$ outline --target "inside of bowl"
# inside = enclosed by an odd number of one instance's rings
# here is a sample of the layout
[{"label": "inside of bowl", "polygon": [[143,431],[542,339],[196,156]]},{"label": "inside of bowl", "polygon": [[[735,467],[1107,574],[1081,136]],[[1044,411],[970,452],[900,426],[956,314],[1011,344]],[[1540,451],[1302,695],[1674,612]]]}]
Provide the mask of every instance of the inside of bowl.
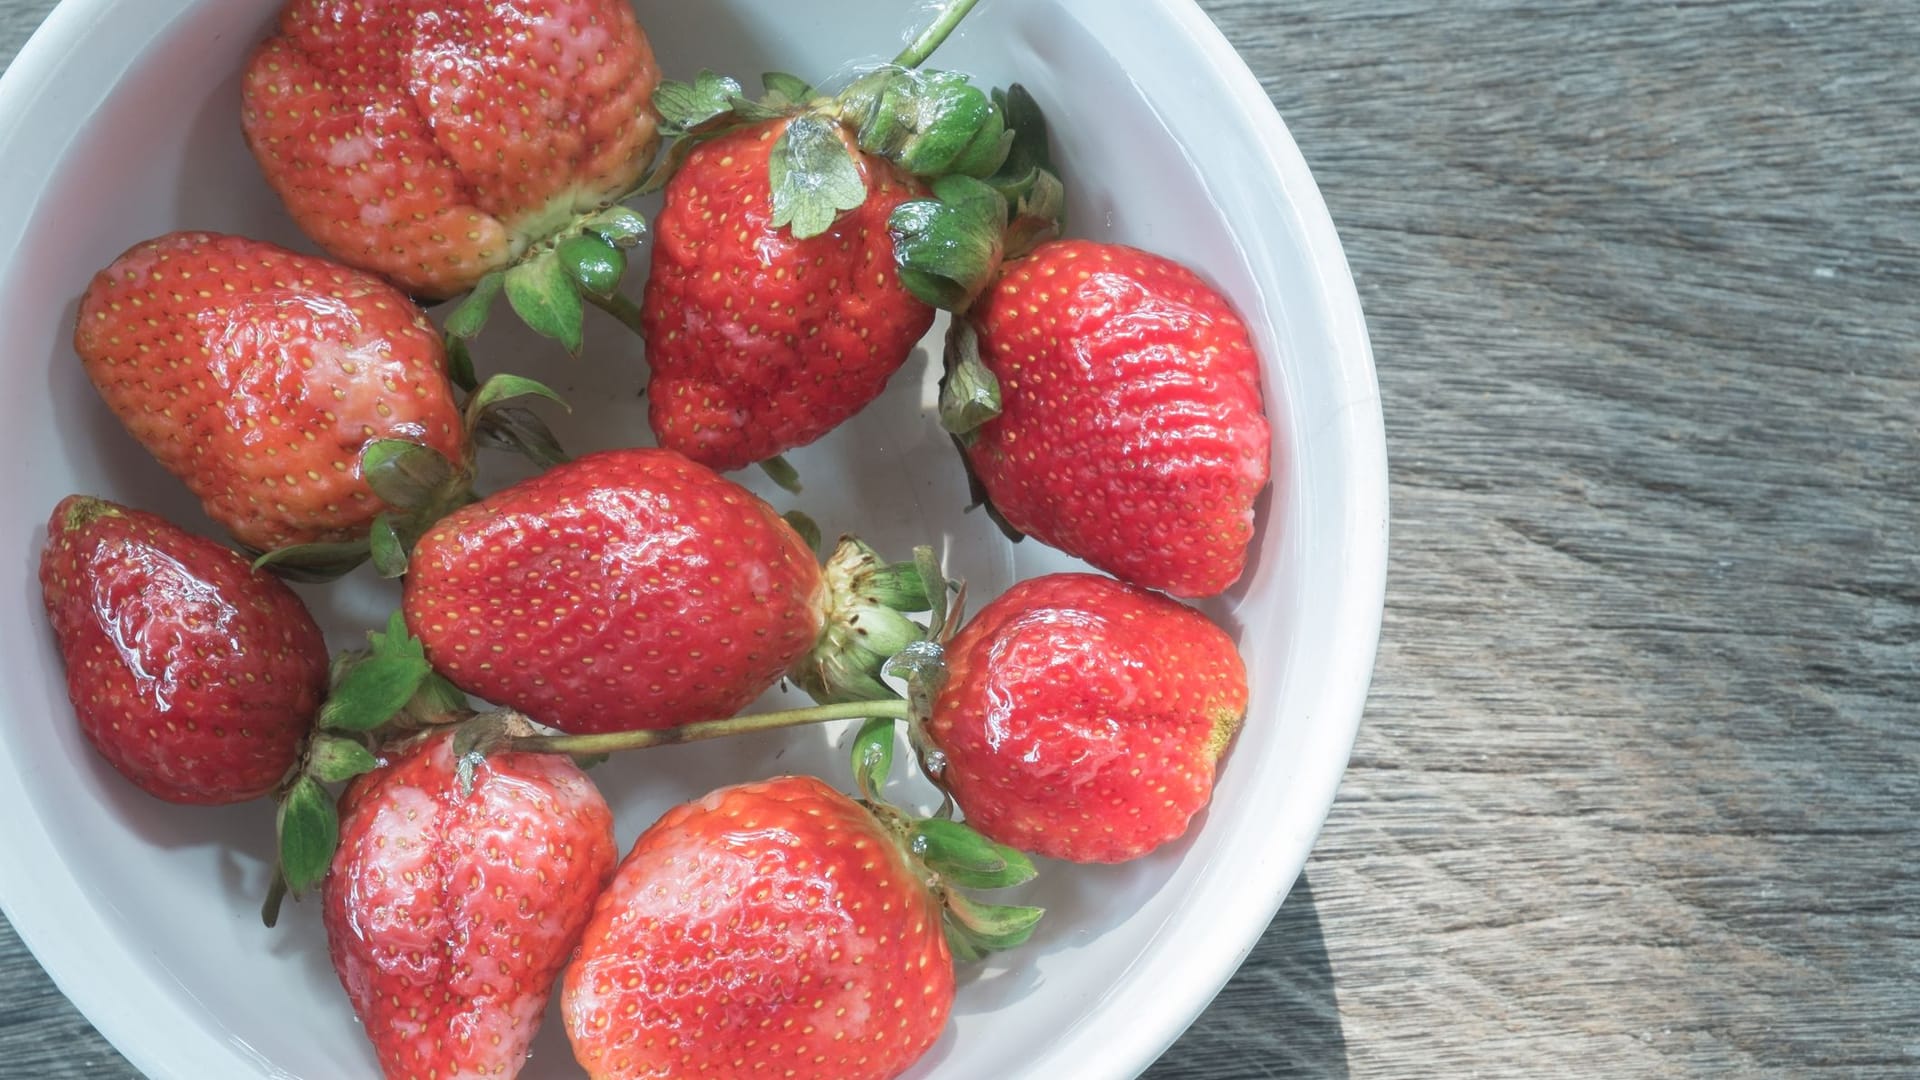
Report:
[{"label": "inside of bowl", "polygon": [[[1185,0],[1124,15],[1098,0],[988,0],[937,60],[996,84],[1023,81],[1048,111],[1069,189],[1073,234],[1135,244],[1189,262],[1229,294],[1248,317],[1263,350],[1276,453],[1254,564],[1244,582],[1206,609],[1237,638],[1253,675],[1252,715],[1221,777],[1214,807],[1185,840],[1124,868],[1048,866],[1019,899],[1050,910],[1030,947],[965,972],[951,1028],[913,1076],[1041,1076],[1051,1061],[1148,1056],[1203,1005],[1270,913],[1324,813],[1347,743],[1313,712],[1328,672],[1357,659],[1324,655],[1354,636],[1326,630],[1327,610],[1344,603],[1344,535],[1382,528],[1328,486],[1349,467],[1332,413],[1376,406],[1339,356],[1341,327],[1329,326],[1329,283],[1298,193],[1276,187],[1269,130],[1241,116],[1198,41]],[[315,903],[292,906],[273,932],[257,921],[271,850],[271,812],[264,804],[211,811],[163,805],[133,790],[96,759],[71,724],[56,656],[40,615],[34,573],[47,512],[70,490],[106,494],[212,533],[191,499],[124,434],[87,385],[68,344],[76,298],[92,273],[134,242],[179,227],[237,232],[310,250],[262,182],[238,132],[238,70],[271,16],[252,0],[91,0],[97,110],[39,138],[44,170],[0,294],[0,357],[16,380],[0,430],[0,494],[14,512],[0,533],[0,564],[25,600],[0,615],[4,743],[36,839],[60,854],[45,887],[78,899],[59,920],[22,920],[36,947],[66,933],[92,933],[93,972],[55,966],[56,976],[140,1065],[159,1075],[343,1076],[367,1073],[372,1060],[330,969]],[[737,476],[781,509],[804,506],[828,535],[854,530],[890,554],[933,541],[981,602],[1019,579],[1078,564],[1033,542],[1009,546],[982,513],[966,513],[965,477],[931,415],[939,325],[877,403],[821,442],[790,455],[807,486],[796,500],[754,473]],[[636,3],[668,77],[687,78],[705,66],[747,77],[775,67],[820,80],[893,52],[926,6],[879,0],[798,5],[774,0]],[[632,754],[594,772],[616,810],[622,848],[665,808],[724,783],[799,771],[847,782],[843,726]],[[641,348],[617,323],[589,312],[587,356],[578,362],[499,317],[479,343],[480,367],[529,373],[554,385],[575,407],[561,431],[574,452],[647,442]],[[384,620],[398,593],[363,570],[342,587],[303,590],[338,648]],[[168,997],[188,1026],[160,1030],[102,1004],[110,984]],[[564,1037],[549,1024],[526,1076],[575,1076]],[[484,464],[490,485],[524,474],[497,456]],[[140,39],[113,37],[112,17],[140,23]],[[927,802],[927,788],[902,778],[902,799]],[[226,1064],[191,1073],[185,1061]]]}]

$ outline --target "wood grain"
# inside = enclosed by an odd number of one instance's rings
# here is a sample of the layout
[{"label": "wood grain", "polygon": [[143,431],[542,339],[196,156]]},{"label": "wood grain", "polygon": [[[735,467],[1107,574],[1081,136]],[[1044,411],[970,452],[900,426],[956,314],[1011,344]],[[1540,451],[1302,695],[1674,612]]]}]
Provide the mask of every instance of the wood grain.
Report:
[{"label": "wood grain", "polygon": [[[1395,533],[1386,628],[1370,710],[1342,794],[1300,887],[1222,998],[1149,1075],[1157,1080],[1289,1076],[1911,1076],[1920,1073],[1920,323],[1919,22],[1910,3],[1584,0],[1211,0],[1205,5],[1262,78],[1312,165],[1341,231],[1368,313],[1387,407]],[[8,935],[0,939],[0,1075],[57,1079],[131,1075]],[[0,0],[0,56],[9,56],[49,0]]]}]

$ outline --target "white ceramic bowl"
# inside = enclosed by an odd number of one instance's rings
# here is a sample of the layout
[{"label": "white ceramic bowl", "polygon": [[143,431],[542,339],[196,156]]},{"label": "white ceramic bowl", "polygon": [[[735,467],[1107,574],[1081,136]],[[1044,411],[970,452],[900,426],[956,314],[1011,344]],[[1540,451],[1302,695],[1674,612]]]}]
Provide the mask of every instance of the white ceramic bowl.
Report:
[{"label": "white ceramic bowl", "polygon": [[[1264,358],[1268,409],[1275,422],[1274,492],[1264,500],[1257,556],[1245,581],[1207,609],[1236,636],[1253,676],[1252,710],[1207,811],[1185,840],[1125,868],[1047,866],[1026,897],[1050,909],[1032,946],[965,973],[951,1027],[913,1076],[1123,1078],[1144,1069],[1207,1004],[1255,942],[1297,875],[1331,801],[1361,712],[1378,634],[1385,566],[1385,457],[1378,397],[1361,313],[1338,241],[1306,166],[1255,79],[1191,0],[988,0],[935,60],[993,83],[1022,80],[1049,111],[1077,234],[1130,243],[1184,260],[1220,285],[1248,318]],[[70,491],[106,494],[211,532],[190,498],[122,432],[86,383],[69,344],[76,298],[93,272],[134,242],[180,227],[236,232],[307,248],[259,177],[238,131],[238,72],[278,6],[269,0],[65,0],[0,81],[0,253],[0,358],[11,390],[0,403],[0,567],[14,600],[0,616],[0,898],[15,927],[64,990],[137,1067],[160,1078],[371,1076],[374,1064],[329,967],[314,903],[292,906],[275,932],[256,918],[272,843],[265,804],[219,810],[167,806],[134,790],[91,753],[74,725],[34,579],[46,515]],[[964,515],[961,470],[929,416],[930,365],[916,358],[860,419],[792,457],[810,484],[802,501],[828,532],[856,529],[892,553],[936,537],[982,601],[1020,578],[1073,565],[1039,544],[1005,545],[980,514]],[[898,0],[641,0],[636,4],[669,77],[688,77],[704,65],[748,76],[774,66],[817,78],[888,53],[929,5]],[[847,781],[838,729],[636,754],[598,769],[626,845],[665,807],[723,783],[799,770]],[[482,342],[482,365],[518,369],[561,385],[578,408],[564,432],[576,451],[644,440],[638,346],[612,321],[592,317],[588,359],[575,364],[498,318]],[[339,589],[305,591],[338,646],[391,611],[397,594],[362,572]],[[547,1025],[526,1076],[577,1076],[558,1024]],[[778,507],[794,501],[749,477]]]}]

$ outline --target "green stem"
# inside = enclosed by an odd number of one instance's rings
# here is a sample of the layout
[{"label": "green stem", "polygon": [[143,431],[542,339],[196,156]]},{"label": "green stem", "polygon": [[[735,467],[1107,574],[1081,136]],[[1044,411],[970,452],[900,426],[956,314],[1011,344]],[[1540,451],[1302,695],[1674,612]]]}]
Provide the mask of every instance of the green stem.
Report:
[{"label": "green stem", "polygon": [[916,68],[930,57],[946,40],[957,26],[977,4],[979,0],[953,0],[927,29],[922,32],[893,62],[895,66],[910,69]]},{"label": "green stem", "polygon": [[880,718],[909,719],[910,711],[906,700],[890,700],[840,703],[694,723],[666,729],[615,732],[587,735],[521,736],[508,739],[503,749],[513,752],[538,752],[593,755],[704,740],[843,719]]},{"label": "green stem", "polygon": [[609,297],[604,298],[583,289],[581,293],[588,301],[619,320],[637,334],[644,334],[641,321],[641,310],[639,306],[622,294],[616,293]]}]

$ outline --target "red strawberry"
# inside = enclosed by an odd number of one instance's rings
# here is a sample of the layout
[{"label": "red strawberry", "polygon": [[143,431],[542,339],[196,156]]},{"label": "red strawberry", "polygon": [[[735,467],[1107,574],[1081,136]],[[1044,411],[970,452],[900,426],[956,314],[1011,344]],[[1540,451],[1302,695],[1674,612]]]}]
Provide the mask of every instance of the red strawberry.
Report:
[{"label": "red strawberry", "polygon": [[156,517],[97,499],[71,495],[53,511],[39,572],[45,604],[67,669],[68,692],[84,735],[116,769],[144,790],[166,801],[199,804],[235,803],[271,793],[293,766],[327,685],[328,659],[320,631],[297,596],[232,551]]},{"label": "red strawberry", "polygon": [[[999,414],[960,435],[968,461],[995,508],[1013,527],[1136,584],[1191,598],[1221,593],[1242,575],[1253,530],[1253,503],[1269,477],[1269,429],[1261,407],[1259,364],[1244,324],[1223,297],[1185,267],[1137,249],[1077,240],[1044,243],[1028,256],[1009,263],[969,315],[983,365],[998,382]],[[964,343],[949,360],[949,383],[966,360]]]},{"label": "red strawberry", "polygon": [[200,498],[207,512],[243,543],[258,549],[361,537],[384,506],[361,474],[360,450],[373,440],[392,438],[423,444],[454,462],[465,462],[469,444],[448,378],[440,335],[407,297],[370,275],[259,242],[208,233],[176,233],[137,245],[94,278],[81,302],[74,343],[91,381],[128,430]]},{"label": "red strawberry", "polygon": [[441,731],[406,750],[383,767],[356,780],[342,800],[340,843],[324,888],[323,913],[334,966],[390,1080],[518,1075],[553,986],[617,860],[611,811],[590,780],[569,760],[559,755],[497,754],[474,769],[470,795],[456,781],[453,732]]},{"label": "red strawberry", "polygon": [[[792,668],[808,687],[848,685],[920,633],[920,627],[875,601],[846,564],[872,557],[865,545],[843,544],[831,587],[806,542],[772,509],[748,491],[669,450],[631,449],[588,455],[442,518],[416,547],[405,586],[405,618],[435,667],[461,688],[570,732],[661,728],[733,715]],[[859,643],[846,640],[848,623],[860,626]],[[864,657],[848,671],[842,661],[854,654]]]},{"label": "red strawberry", "polygon": [[978,612],[947,647],[949,681],[935,704],[925,733],[945,758],[940,777],[974,828],[996,841],[1038,854],[1080,862],[1115,862],[1135,858],[1185,833],[1190,818],[1210,799],[1216,763],[1241,723],[1249,700],[1245,669],[1231,638],[1197,612],[1159,595],[1100,576],[1059,574],[1021,582]]},{"label": "red strawberry", "polygon": [[245,77],[243,118],[246,137],[268,180],[302,228],[337,259],[384,275],[419,297],[444,298],[470,289],[487,273],[504,269],[634,187],[658,143],[651,99],[659,75],[648,41],[624,0],[293,0],[283,8],[276,33],[255,53]]},{"label": "red strawberry", "polygon": [[[954,971],[941,906],[954,902],[942,879],[907,851],[927,824],[908,824],[889,809],[870,811],[811,777],[789,777],[722,789],[670,811],[640,837],[598,903],[563,982],[562,1008],[575,1056],[594,1080],[697,1076],[723,1080],[770,1075],[799,1080],[879,1080],[897,1075],[924,1053],[944,1028],[954,997]],[[993,909],[1024,925],[1001,944],[1024,940],[1039,912],[1035,909]],[[1025,864],[1003,884],[1032,875]],[[965,911],[986,909],[960,900]]]},{"label": "red strawberry", "polygon": [[642,312],[651,377],[649,415],[658,442],[718,471],[737,469],[814,441],[874,400],[931,324],[934,310],[905,290],[896,271],[887,220],[897,206],[924,193],[924,187],[884,159],[861,151],[837,124],[832,129],[846,146],[864,190],[856,208],[834,216],[828,229],[800,240],[787,226],[775,226],[769,156],[792,120],[780,119],[741,128],[697,147],[665,190]]}]

